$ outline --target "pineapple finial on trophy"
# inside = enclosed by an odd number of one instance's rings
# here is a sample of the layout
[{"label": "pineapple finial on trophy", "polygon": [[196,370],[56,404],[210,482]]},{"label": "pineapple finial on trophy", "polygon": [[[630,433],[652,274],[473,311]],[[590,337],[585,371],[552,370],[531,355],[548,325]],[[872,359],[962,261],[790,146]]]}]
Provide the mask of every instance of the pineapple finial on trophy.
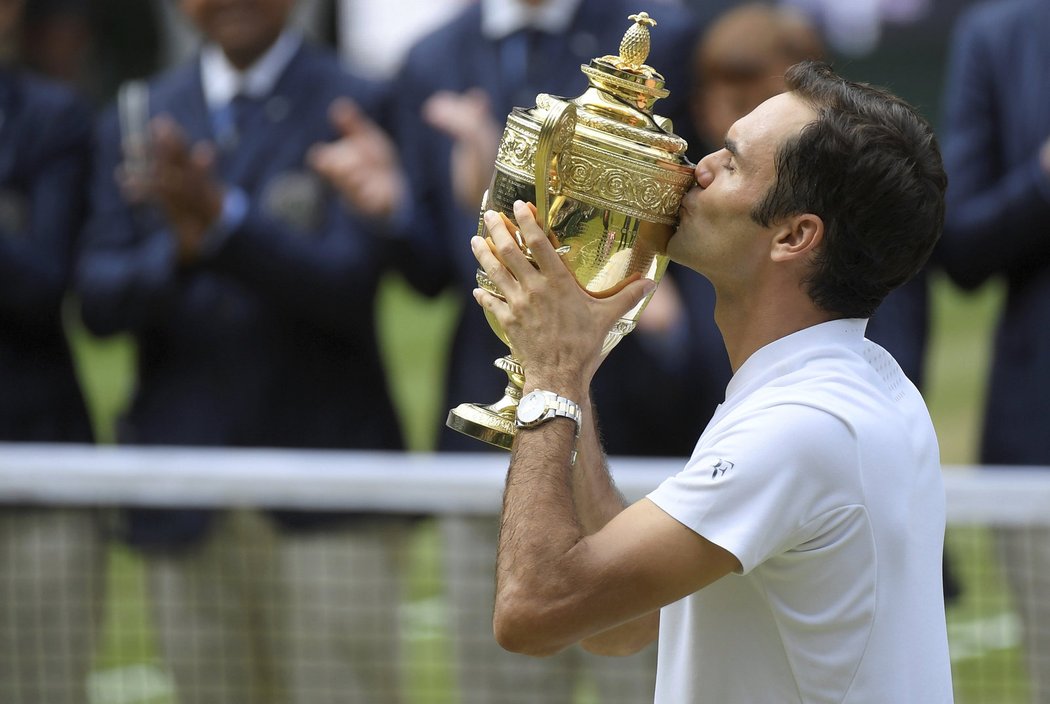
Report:
[{"label": "pineapple finial on trophy", "polygon": [[658,25],[645,11],[628,16],[634,23],[626,32],[620,44],[618,68],[626,68],[636,72],[643,67],[650,51],[650,39],[649,28]]}]

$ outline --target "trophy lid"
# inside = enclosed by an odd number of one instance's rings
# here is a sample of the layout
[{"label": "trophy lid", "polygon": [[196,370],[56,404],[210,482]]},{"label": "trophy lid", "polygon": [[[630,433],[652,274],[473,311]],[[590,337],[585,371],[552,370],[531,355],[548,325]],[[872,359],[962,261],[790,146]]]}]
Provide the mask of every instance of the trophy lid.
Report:
[{"label": "trophy lid", "polygon": [[[573,101],[581,110],[579,117],[581,123],[598,130],[619,133],[636,141],[678,155],[683,155],[687,147],[686,141],[673,134],[670,119],[653,115],[653,107],[656,101],[669,95],[663,75],[647,64],[651,43],[649,29],[658,23],[645,12],[639,12],[628,17],[633,23],[626,31],[621,41],[618,55],[607,55],[592,59],[588,65],[581,65],[581,71],[588,77],[589,89]],[[538,100],[538,106],[543,107],[544,100]]]},{"label": "trophy lid", "polygon": [[672,131],[671,121],[652,112],[653,103],[669,94],[662,75],[646,64],[650,46],[649,28],[656,23],[644,11],[629,17],[634,23],[623,36],[618,56],[602,56],[581,67],[589,82],[587,90],[572,100],[540,92],[533,108],[514,108],[509,115],[496,158],[496,171],[511,178],[494,182],[496,202],[512,202],[521,195],[507,183],[528,184],[535,189],[538,210],[549,194],[559,194],[578,202],[629,215],[645,222],[675,225],[682,196],[694,182],[693,166],[686,157],[687,142]]},{"label": "trophy lid", "polygon": [[651,44],[649,27],[655,27],[658,23],[644,11],[627,17],[635,23],[629,27],[621,40],[618,56],[608,55],[590,60],[590,65],[582,65],[581,69],[593,85],[600,87],[643,109],[650,111],[655,100],[667,96],[670,92],[663,88],[665,78],[645,62],[649,55]]}]

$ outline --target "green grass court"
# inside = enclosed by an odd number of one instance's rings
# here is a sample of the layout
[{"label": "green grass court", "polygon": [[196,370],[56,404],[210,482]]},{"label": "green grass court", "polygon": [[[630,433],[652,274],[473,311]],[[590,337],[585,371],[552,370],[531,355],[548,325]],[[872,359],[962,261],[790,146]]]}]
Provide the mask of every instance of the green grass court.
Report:
[{"label": "green grass court", "polygon": [[[1014,624],[1007,617],[1009,602],[984,528],[956,528],[949,531],[948,544],[964,587],[963,597],[949,609],[958,703],[993,702],[1000,704],[1027,703]],[[975,295],[963,295],[940,278],[934,281],[933,321],[926,396],[938,431],[944,464],[966,464],[974,461],[993,316],[1002,297],[999,288],[989,285]],[[450,322],[457,311],[452,296],[427,301],[412,294],[398,278],[386,281],[380,300],[382,345],[390,367],[394,394],[402,413],[408,441],[412,450],[430,450],[443,417],[441,379]],[[159,704],[171,701],[168,685],[155,667],[155,653],[144,605],[145,593],[137,558],[124,548],[114,548],[111,561],[107,635],[100,654],[93,704]],[[409,606],[406,620],[407,668],[410,704],[452,704],[454,699],[448,643],[439,602],[440,589],[439,547],[435,530],[423,527],[412,546],[413,567],[407,587]],[[73,339],[88,400],[102,441],[111,441],[113,422],[131,392],[133,349],[126,339],[94,340],[78,329]],[[594,704],[593,693],[582,691],[579,704]],[[114,673],[120,673],[119,687],[114,685]]]}]

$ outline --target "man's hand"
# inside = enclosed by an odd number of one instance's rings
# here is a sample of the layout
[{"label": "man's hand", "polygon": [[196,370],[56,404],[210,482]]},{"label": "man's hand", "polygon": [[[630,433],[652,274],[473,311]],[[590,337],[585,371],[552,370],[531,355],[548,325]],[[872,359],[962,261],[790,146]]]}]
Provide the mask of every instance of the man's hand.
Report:
[{"label": "man's hand", "polygon": [[131,202],[149,201],[157,204],[163,211],[177,240],[179,260],[185,263],[197,258],[205,233],[217,223],[222,211],[224,188],[214,177],[215,150],[208,142],[199,142],[191,147],[183,131],[169,116],[161,115],[150,122],[151,147],[147,169],[122,169],[118,171],[118,179],[124,196]]},{"label": "man's hand", "polygon": [[582,288],[560,258],[551,242],[537,223],[530,205],[518,201],[514,207],[514,214],[525,243],[531,251],[533,262],[526,258],[505,221],[492,211],[485,213],[485,222],[491,238],[474,237],[471,241],[472,251],[485,272],[504,295],[504,301],[480,288],[473,291],[476,301],[499,322],[510,340],[512,352],[524,368],[528,387],[525,391],[540,387],[558,392],[581,395],[600,363],[603,343],[614,323],[642,300],[656,285],[648,279],[629,280],[607,295],[593,295]]},{"label": "man's hand", "polygon": [[407,190],[396,147],[388,135],[365,115],[355,103],[345,98],[334,100],[329,110],[329,118],[342,137],[331,143],[315,145],[308,154],[308,164],[336,188],[347,203],[359,212],[369,217],[388,218],[404,202]]},{"label": "man's hand", "polygon": [[454,140],[451,162],[451,174],[454,197],[462,207],[472,210],[478,207],[492,174],[500,137],[500,126],[492,119],[488,96],[481,89],[472,89],[461,94],[445,91],[437,92],[427,100],[423,107],[423,118],[433,127],[445,133]]}]

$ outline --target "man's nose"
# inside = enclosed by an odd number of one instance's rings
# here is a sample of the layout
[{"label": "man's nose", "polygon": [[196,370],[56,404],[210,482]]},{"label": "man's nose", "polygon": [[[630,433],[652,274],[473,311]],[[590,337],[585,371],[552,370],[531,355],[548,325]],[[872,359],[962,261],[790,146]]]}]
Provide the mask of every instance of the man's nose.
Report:
[{"label": "man's nose", "polygon": [[702,189],[706,189],[711,183],[713,179],[713,170],[711,166],[711,161],[713,154],[710,154],[699,161],[694,170],[694,178],[696,182]]}]

